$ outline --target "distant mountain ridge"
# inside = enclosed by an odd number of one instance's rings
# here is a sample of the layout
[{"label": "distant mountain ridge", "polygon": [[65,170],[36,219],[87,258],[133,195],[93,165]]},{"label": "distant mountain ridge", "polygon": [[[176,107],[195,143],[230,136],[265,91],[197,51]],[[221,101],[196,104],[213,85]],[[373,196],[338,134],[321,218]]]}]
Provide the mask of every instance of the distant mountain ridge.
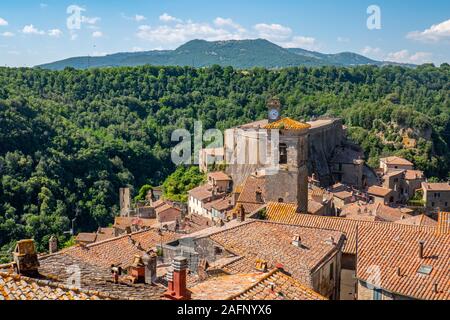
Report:
[{"label": "distant mountain ridge", "polygon": [[299,66],[313,67],[318,66],[342,66],[375,65],[379,66],[388,65],[401,65],[414,67],[414,65],[380,61],[373,60],[358,54],[350,52],[346,52],[334,54],[325,54],[298,48],[283,48],[264,39],[254,40],[237,40],[209,42],[204,40],[192,40],[174,50],[119,53],[97,57],[75,57],[37,66],[44,69],[61,70],[67,67],[72,67],[78,69],[83,69],[95,67],[108,67],[150,65],[167,66],[181,66],[206,67],[214,65],[229,66],[240,69],[246,69],[256,67],[262,67],[272,69]]}]

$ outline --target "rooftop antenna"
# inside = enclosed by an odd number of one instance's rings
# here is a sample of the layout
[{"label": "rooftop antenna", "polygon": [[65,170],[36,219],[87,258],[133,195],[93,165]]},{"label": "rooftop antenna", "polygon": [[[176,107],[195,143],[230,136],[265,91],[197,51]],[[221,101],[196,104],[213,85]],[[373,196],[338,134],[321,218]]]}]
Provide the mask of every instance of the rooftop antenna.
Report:
[{"label": "rooftop antenna", "polygon": [[74,229],[75,223],[76,221],[79,216],[81,210],[77,206],[75,210],[75,216],[71,221],[71,230],[63,232],[65,233],[63,234],[68,234],[72,236],[74,236],[75,228]]}]

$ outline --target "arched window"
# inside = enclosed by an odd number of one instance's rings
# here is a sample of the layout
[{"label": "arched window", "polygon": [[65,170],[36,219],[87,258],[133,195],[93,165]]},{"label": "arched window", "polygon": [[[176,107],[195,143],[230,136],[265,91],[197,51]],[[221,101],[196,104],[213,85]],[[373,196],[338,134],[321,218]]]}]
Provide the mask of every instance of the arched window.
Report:
[{"label": "arched window", "polygon": [[287,156],[287,145],[285,143],[281,143],[279,146],[279,153],[280,151],[279,158],[279,164],[287,164],[288,157]]}]

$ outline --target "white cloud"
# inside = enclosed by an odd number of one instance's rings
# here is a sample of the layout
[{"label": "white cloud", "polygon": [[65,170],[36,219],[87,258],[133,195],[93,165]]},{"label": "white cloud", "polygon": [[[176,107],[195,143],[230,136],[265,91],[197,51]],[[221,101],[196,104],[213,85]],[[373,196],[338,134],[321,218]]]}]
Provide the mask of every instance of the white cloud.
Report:
[{"label": "white cloud", "polygon": [[143,25],[139,26],[137,32],[137,37],[143,40],[151,42],[155,45],[160,45],[166,48],[172,48],[176,45],[180,45],[190,40],[197,39],[201,39],[209,41],[236,40],[260,38],[264,38],[277,44],[284,47],[301,47],[309,49],[317,49],[318,45],[316,39],[312,37],[307,37],[294,34],[291,28],[278,24],[268,24],[264,23],[256,24],[251,30],[247,30],[238,23],[229,18],[217,17],[212,23],[204,22],[195,22],[191,20],[184,21],[164,13],[158,18],[165,23],[157,26]]},{"label": "white cloud", "polygon": [[396,52],[392,52],[387,54],[385,58],[386,61],[402,63],[408,63],[419,64],[428,63],[432,61],[431,59],[432,57],[432,53],[426,52],[421,52],[411,53],[407,50],[405,49]]},{"label": "white cloud", "polygon": [[48,34],[49,36],[58,38],[64,33],[61,30],[57,29],[52,29],[48,31]]},{"label": "white cloud", "polygon": [[218,27],[226,28],[229,27],[240,31],[241,32],[246,32],[246,30],[240,25],[232,20],[233,19],[227,18],[218,17],[214,20],[214,24]]},{"label": "white cloud", "polygon": [[385,58],[384,55],[383,51],[379,48],[376,47],[366,46],[361,51],[362,54],[369,57],[370,58],[379,60],[383,60]]},{"label": "white cloud", "polygon": [[286,48],[302,48],[312,50],[318,50],[319,46],[316,39],[312,37],[294,35],[294,34],[291,28],[278,24],[269,24],[261,23],[257,24],[253,27],[257,33],[257,37],[266,39],[279,45]]},{"label": "white cloud", "polygon": [[374,59],[381,61],[386,61],[391,62],[402,63],[419,64],[428,63],[432,61],[433,54],[429,52],[418,52],[412,53],[405,49],[394,52],[391,52],[386,54],[383,50],[379,48],[375,48],[367,46],[361,50],[362,54]]},{"label": "white cloud", "polygon": [[0,34],[1,36],[6,37],[14,37],[15,35],[14,33],[10,32],[4,32]]},{"label": "white cloud", "polygon": [[344,37],[338,37],[337,40],[337,42],[344,43],[348,43],[350,42],[350,38]]},{"label": "white cloud", "polygon": [[33,24],[29,24],[31,25],[25,25],[22,31],[24,34],[35,35],[43,35],[46,33],[42,30],[38,30],[40,29],[35,28]]},{"label": "white cloud", "polygon": [[181,44],[187,41],[195,39],[202,39],[210,41],[226,40],[239,39],[243,39],[243,34],[238,31],[232,31],[221,28],[217,28],[207,23],[197,23],[190,21],[183,23],[179,23],[173,26],[165,25],[154,27],[147,25],[141,25],[138,29],[137,36],[144,40],[165,44]]},{"label": "white cloud", "polygon": [[161,21],[166,22],[180,22],[178,23],[182,22],[182,20],[169,15],[170,14],[165,13],[163,14],[159,17],[160,22]]},{"label": "white cloud", "polygon": [[286,42],[278,43],[282,46],[286,48],[302,48],[312,50],[318,50],[319,46],[315,38],[311,37],[297,36],[293,36],[292,39]]},{"label": "white cloud", "polygon": [[261,23],[255,25],[254,28],[257,32],[258,33],[258,37],[266,39],[270,41],[279,42],[288,41],[292,34],[292,29],[288,27],[283,26],[279,24],[269,24]]},{"label": "white cloud", "polygon": [[409,39],[426,42],[438,42],[442,40],[450,40],[450,19],[441,23],[434,25],[427,29],[423,31],[414,31],[407,34],[407,38]]},{"label": "white cloud", "polygon": [[103,37],[103,33],[100,31],[96,31],[92,33],[92,37],[95,38],[99,38]]},{"label": "white cloud", "polygon": [[147,19],[146,18],[146,17],[142,15],[136,14],[134,18],[135,21],[140,22]]},{"label": "white cloud", "polygon": [[0,17],[0,26],[8,26],[9,22],[4,19]]}]

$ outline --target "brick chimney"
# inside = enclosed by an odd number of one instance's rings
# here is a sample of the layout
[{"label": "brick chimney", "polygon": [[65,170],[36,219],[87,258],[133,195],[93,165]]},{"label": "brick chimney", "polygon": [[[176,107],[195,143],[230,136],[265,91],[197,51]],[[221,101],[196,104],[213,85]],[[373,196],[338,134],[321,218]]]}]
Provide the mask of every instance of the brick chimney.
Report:
[{"label": "brick chimney", "polygon": [[173,271],[172,275],[168,274],[168,278],[169,286],[168,290],[165,295],[168,298],[172,300],[190,300],[191,294],[187,288],[187,276],[188,262],[186,258],[182,257],[175,257],[172,263],[172,267]]},{"label": "brick chimney", "polygon": [[259,203],[264,203],[264,201],[262,195],[262,191],[260,187],[258,187],[255,193],[256,193],[256,202]]},{"label": "brick chimney", "polygon": [[421,240],[423,241],[419,241],[419,257],[420,259],[424,259],[424,249],[425,241]]},{"label": "brick chimney", "polygon": [[152,251],[150,252],[143,255],[142,260],[145,266],[145,283],[148,284],[154,284],[157,278],[157,254]]},{"label": "brick chimney", "polygon": [[237,210],[237,218],[238,222],[245,222],[246,217],[245,210],[242,204],[239,204]]},{"label": "brick chimney", "polygon": [[263,272],[267,272],[268,266],[268,265],[267,261],[259,259],[256,260],[255,269],[258,271]]},{"label": "brick chimney", "polygon": [[13,255],[14,262],[17,273],[23,275],[33,277],[39,274],[38,270],[39,266],[38,256],[36,251],[35,244],[34,240],[22,240],[17,242]]},{"label": "brick chimney", "polygon": [[134,258],[133,264],[131,265],[130,270],[131,278],[133,279],[133,283],[144,283],[145,281],[145,266],[143,260],[140,255],[135,255]]},{"label": "brick chimney", "polygon": [[57,252],[58,250],[58,241],[57,237],[53,236],[51,236],[49,240],[49,253],[52,254]]}]

